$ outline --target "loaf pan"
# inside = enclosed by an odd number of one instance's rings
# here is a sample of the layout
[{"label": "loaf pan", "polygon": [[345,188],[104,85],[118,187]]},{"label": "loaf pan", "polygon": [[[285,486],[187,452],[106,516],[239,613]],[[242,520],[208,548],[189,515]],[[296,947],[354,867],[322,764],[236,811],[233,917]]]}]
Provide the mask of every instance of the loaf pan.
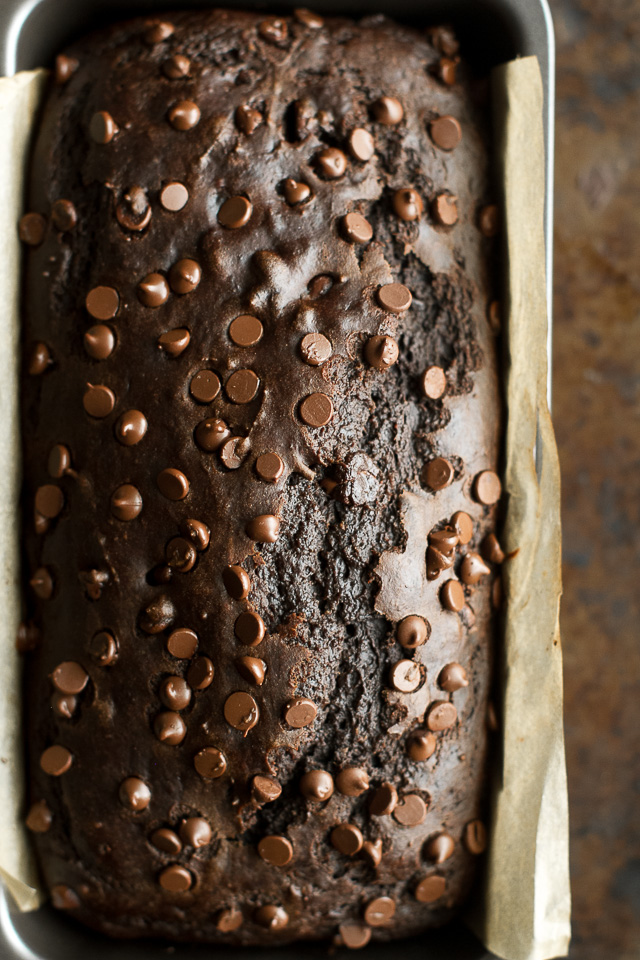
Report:
[{"label": "loaf pan", "polygon": [[[552,23],[547,0],[347,0],[310,0],[309,5],[320,13],[359,16],[379,12],[420,25],[452,22],[464,46],[465,56],[485,69],[519,56],[536,55],[540,65],[544,91],[544,131],[546,158],[545,224],[548,316],[548,367],[551,374],[551,328],[554,93],[555,49]],[[16,910],[9,896],[0,884],[0,957],[4,960],[109,960],[117,954],[119,960],[196,960],[215,955],[216,960],[295,960],[304,949],[306,960],[324,960],[328,954],[328,944],[307,944],[257,950],[219,946],[169,945],[156,941],[113,941],[78,925],[47,904],[34,912],[21,914]],[[171,0],[45,0],[0,0],[0,75],[10,76],[19,71],[52,65],[55,54],[69,42],[102,25],[139,14],[153,14],[178,7],[234,6],[276,11],[300,5],[300,0],[267,3],[248,0],[232,3],[192,0],[184,4]],[[366,960],[388,960],[401,954],[405,960],[423,960],[426,952],[431,960],[488,960],[492,957],[459,921],[416,938],[390,943],[372,943],[359,954]],[[330,953],[334,960],[353,955],[350,951],[340,950]]]}]

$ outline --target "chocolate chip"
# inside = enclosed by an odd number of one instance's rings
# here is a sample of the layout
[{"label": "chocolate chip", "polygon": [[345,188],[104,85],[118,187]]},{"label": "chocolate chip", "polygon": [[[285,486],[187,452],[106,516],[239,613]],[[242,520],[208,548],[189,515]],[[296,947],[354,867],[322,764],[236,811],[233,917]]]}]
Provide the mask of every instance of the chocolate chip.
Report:
[{"label": "chocolate chip", "polygon": [[177,357],[185,350],[190,341],[190,333],[188,329],[184,328],[176,328],[162,334],[157,340],[159,348],[172,357]]},{"label": "chocolate chip", "polygon": [[164,853],[174,856],[179,855],[182,850],[182,844],[179,837],[173,830],[166,828],[159,828],[154,831],[149,839],[151,844],[157,849]]},{"label": "chocolate chip", "polygon": [[149,45],[154,45],[165,40],[173,35],[175,27],[171,23],[164,21],[155,21],[148,24],[143,35],[145,42]]},{"label": "chocolate chip", "polygon": [[56,228],[62,232],[67,232],[72,230],[75,226],[77,222],[77,213],[74,205],[70,200],[60,199],[54,202],[51,212],[51,218]]},{"label": "chocolate chip", "polygon": [[187,681],[192,690],[201,691],[208,688],[213,681],[214,673],[214,666],[210,659],[204,656],[198,656],[190,665],[187,672]]},{"label": "chocolate chip", "polygon": [[437,457],[424,465],[421,472],[421,479],[422,483],[434,491],[438,491],[450,485],[454,478],[455,472],[453,465],[443,457]]},{"label": "chocolate chip", "polygon": [[141,512],[143,505],[143,501],[140,491],[134,486],[130,484],[123,484],[114,491],[111,497],[110,507],[113,515],[118,519],[122,521],[130,521],[136,518]]},{"label": "chocolate chip", "polygon": [[423,212],[423,202],[419,193],[414,189],[410,187],[405,187],[395,192],[392,201],[394,211],[399,218],[406,222],[411,222],[419,219]]},{"label": "chocolate chip", "polygon": [[451,517],[451,524],[458,537],[458,541],[462,545],[469,543],[473,535],[473,523],[472,519],[466,512],[458,511]]},{"label": "chocolate chip", "polygon": [[411,615],[401,620],[396,629],[396,637],[399,644],[406,649],[415,649],[423,644],[428,640],[431,630],[429,623],[422,617],[415,615]]},{"label": "chocolate chip", "polygon": [[355,824],[346,823],[337,825],[331,832],[331,843],[339,852],[347,856],[353,856],[361,850],[363,843],[363,836],[359,828]]},{"label": "chocolate chip", "polygon": [[234,600],[241,600],[246,598],[250,592],[251,582],[248,574],[240,565],[230,565],[223,569],[222,574],[222,581],[227,592]]},{"label": "chocolate chip", "polygon": [[34,376],[40,375],[44,373],[52,362],[50,351],[47,345],[41,342],[36,342],[32,347],[28,360],[27,367],[29,375]]},{"label": "chocolate chip", "polygon": [[188,518],[180,523],[180,531],[184,538],[193,546],[196,551],[201,552],[207,549],[210,541],[210,531],[206,524],[201,521],[192,518]]},{"label": "chocolate chip", "polygon": [[162,305],[167,301],[169,294],[169,286],[164,276],[158,273],[152,273],[148,275],[138,284],[137,291],[138,298],[143,305],[152,308],[156,308]]},{"label": "chocolate chip", "polygon": [[258,844],[258,854],[267,863],[277,866],[284,866],[290,862],[293,857],[293,848],[291,843],[286,837],[275,835],[269,835],[261,839]]},{"label": "chocolate chip", "polygon": [[245,196],[235,196],[228,199],[223,203],[218,212],[218,220],[221,225],[229,229],[237,229],[246,225],[252,216],[253,208],[251,203]]},{"label": "chocolate chip", "polygon": [[66,748],[60,745],[53,745],[44,750],[40,758],[40,768],[47,774],[51,776],[60,776],[69,770],[73,762],[73,757],[70,751]]},{"label": "chocolate chip", "polygon": [[460,568],[459,574],[461,581],[467,585],[473,585],[479,582],[481,578],[491,572],[488,566],[479,554],[470,551],[463,559]]},{"label": "chocolate chip", "polygon": [[66,910],[70,910],[77,909],[80,905],[80,901],[76,893],[69,887],[62,884],[53,886],[50,890],[52,905],[55,909]]},{"label": "chocolate chip", "polygon": [[329,340],[323,334],[314,332],[305,335],[302,340],[300,345],[300,349],[303,360],[308,364],[312,366],[319,366],[331,357],[332,353],[332,346]]},{"label": "chocolate chip", "polygon": [[231,432],[225,422],[219,419],[212,418],[201,421],[196,427],[194,433],[194,437],[198,446],[203,450],[207,452],[213,452],[217,450],[227,441],[231,434]]},{"label": "chocolate chip", "polygon": [[247,693],[242,691],[238,691],[233,693],[226,699],[223,712],[226,719],[229,725],[245,734],[255,726],[259,719],[259,710],[258,705],[254,697]]},{"label": "chocolate chip", "polygon": [[397,342],[392,336],[376,336],[370,337],[365,346],[364,354],[366,359],[371,366],[378,370],[383,372],[387,370],[396,363],[399,355],[399,350]]},{"label": "chocolate chip", "polygon": [[393,97],[383,96],[372,104],[372,112],[375,120],[380,123],[391,126],[399,124],[402,121],[404,114],[403,106],[399,100]]},{"label": "chocolate chip", "polygon": [[183,132],[191,129],[197,125],[201,116],[199,107],[193,101],[187,100],[182,100],[173,105],[168,113],[168,119],[170,124],[177,130]]},{"label": "chocolate chip", "polygon": [[231,470],[239,469],[248,454],[250,447],[250,443],[247,437],[230,437],[220,448],[220,457],[224,466]]},{"label": "chocolate chip", "polygon": [[391,898],[386,896],[382,896],[374,899],[367,904],[364,911],[364,918],[369,925],[373,927],[382,926],[392,920],[396,911],[396,902]]},{"label": "chocolate chip", "polygon": [[427,580],[432,581],[438,578],[442,572],[453,567],[454,559],[454,553],[445,553],[432,545],[428,546],[426,557]]},{"label": "chocolate chip", "polygon": [[229,327],[229,335],[231,339],[237,346],[246,347],[252,346],[259,342],[263,334],[263,326],[260,320],[250,315],[241,315],[234,319]]},{"label": "chocolate chip", "polygon": [[55,80],[58,85],[64,85],[78,68],[79,64],[78,60],[72,57],[60,54],[55,58]]},{"label": "chocolate chip", "polygon": [[305,798],[313,802],[323,802],[329,799],[333,795],[334,789],[334,782],[331,774],[326,771],[317,769],[315,770],[307,771],[300,779],[299,787],[300,791]]},{"label": "chocolate chip", "polygon": [[444,115],[430,122],[430,135],[435,145],[444,150],[449,151],[453,150],[460,142],[462,135],[461,127],[457,119],[449,115]]},{"label": "chocolate chip", "polygon": [[447,86],[453,86],[456,81],[456,69],[459,62],[459,58],[442,57],[437,63],[433,69],[433,74]]},{"label": "chocolate chip", "polygon": [[116,207],[116,219],[122,228],[135,232],[139,232],[145,229],[151,220],[152,212],[148,198],[143,188],[134,185],[125,192]]},{"label": "chocolate chip", "polygon": [[406,311],[411,306],[412,298],[411,293],[407,287],[401,284],[395,283],[392,283],[379,287],[377,296],[380,306],[387,311],[394,313],[401,313]]},{"label": "chocolate chip", "polygon": [[57,485],[51,484],[45,484],[37,489],[35,496],[35,510],[42,516],[48,519],[54,519],[59,515],[64,506],[64,495],[61,489]]},{"label": "chocolate chip", "polygon": [[367,243],[373,238],[373,228],[363,215],[353,212],[345,215],[341,220],[340,225],[343,236],[349,241],[353,243]]},{"label": "chocolate chip", "polygon": [[164,679],[160,687],[159,694],[160,699],[164,706],[171,711],[179,711],[185,709],[189,704],[191,700],[191,690],[186,680],[179,676],[170,676]]},{"label": "chocolate chip", "polygon": [[157,715],[154,721],[154,732],[158,740],[168,745],[177,745],[181,743],[186,735],[187,730],[186,725],[178,713],[171,711],[166,711]]},{"label": "chocolate chip", "polygon": [[451,27],[447,26],[439,26],[430,28],[429,32],[431,41],[436,49],[448,56],[453,56],[459,51],[459,43]]},{"label": "chocolate chip", "polygon": [[54,588],[54,581],[52,575],[46,567],[39,567],[32,576],[29,582],[36,595],[40,599],[45,600],[50,599],[53,594]]},{"label": "chocolate chip", "polygon": [[503,592],[502,577],[497,576],[492,586],[491,596],[492,604],[494,610],[499,610],[502,608],[503,600]]},{"label": "chocolate chip", "polygon": [[243,920],[243,916],[241,912],[234,908],[226,908],[219,911],[216,915],[215,924],[218,931],[222,933],[227,933],[234,932],[242,926]]},{"label": "chocolate chip", "polygon": [[341,923],[339,926],[339,936],[343,945],[349,949],[360,949],[366,946],[371,939],[371,928],[365,924],[355,921]]},{"label": "chocolate chip", "polygon": [[189,659],[194,656],[198,645],[198,636],[194,631],[188,628],[182,627],[174,630],[170,635],[167,641],[167,651],[174,657],[178,659]]},{"label": "chocolate chip", "polygon": [[394,664],[391,668],[389,676],[391,687],[399,692],[406,693],[411,693],[418,689],[422,680],[419,666],[416,662],[407,659],[403,659]]},{"label": "chocolate chip", "polygon": [[425,877],[417,884],[414,893],[415,898],[418,902],[425,903],[431,903],[436,901],[443,896],[446,888],[446,882],[444,877],[433,874]]},{"label": "chocolate chip", "polygon": [[450,693],[469,685],[465,669],[458,662],[452,662],[443,667],[438,677],[438,684],[440,688]]},{"label": "chocolate chip", "polygon": [[171,181],[162,188],[160,195],[160,202],[163,208],[170,212],[177,212],[184,208],[189,199],[189,193],[185,185],[177,181]]},{"label": "chocolate chip", "polygon": [[92,140],[98,144],[104,145],[112,141],[115,136],[118,132],[118,128],[113,118],[109,112],[105,111],[97,111],[91,118],[89,126],[89,134]]},{"label": "chocolate chip", "polygon": [[16,649],[19,654],[24,654],[34,651],[40,646],[42,638],[40,629],[31,622],[22,622],[18,627],[15,645]]},{"label": "chocolate chip", "polygon": [[89,291],[85,300],[85,305],[89,314],[96,319],[101,320],[107,320],[112,318],[116,315],[119,305],[119,296],[117,290],[108,286],[98,286]]},{"label": "chocolate chip", "polygon": [[242,369],[236,371],[230,376],[225,385],[225,390],[230,401],[237,404],[245,404],[251,402],[255,397],[258,391],[260,384],[259,378],[253,370],[247,369]]},{"label": "chocolate chip", "polygon": [[98,324],[91,327],[85,332],[83,340],[85,350],[90,357],[97,360],[103,360],[108,358],[114,350],[115,344],[115,336],[112,330],[109,326],[102,324]]},{"label": "chocolate chip", "polygon": [[254,611],[243,611],[236,620],[234,626],[234,632],[237,639],[244,644],[251,646],[256,646],[260,644],[264,638],[266,631],[265,625],[263,619]]},{"label": "chocolate chip", "polygon": [[146,633],[153,635],[157,634],[168,628],[175,621],[176,611],[174,605],[166,596],[161,596],[147,604],[141,613],[139,620],[140,628]]},{"label": "chocolate chip", "polygon": [[236,659],[235,664],[239,674],[249,683],[260,686],[264,683],[267,667],[266,663],[261,659],[248,656],[244,656]]},{"label": "chocolate chip", "polygon": [[273,802],[279,798],[282,792],[281,786],[275,778],[262,775],[255,775],[251,782],[251,793],[253,798],[257,803],[261,804]]},{"label": "chocolate chip", "polygon": [[183,500],[189,492],[190,483],[184,473],[177,469],[173,468],[167,468],[160,472],[157,477],[157,482],[159,490],[166,498],[175,501]]},{"label": "chocolate chip", "polygon": [[278,539],[280,531],[280,521],[275,515],[258,515],[247,523],[245,530],[246,534],[250,539],[260,543],[273,543]]},{"label": "chocolate chip", "polygon": [[448,610],[454,612],[459,612],[463,608],[465,601],[464,591],[459,581],[451,579],[444,583],[440,591],[440,597],[442,605]]},{"label": "chocolate chip", "polygon": [[315,719],[317,715],[317,706],[313,701],[305,697],[294,697],[285,704],[284,715],[284,719],[287,725],[296,729],[310,725]]},{"label": "chocolate chip", "polygon": [[347,159],[344,153],[340,149],[329,147],[323,150],[317,155],[316,160],[317,166],[320,174],[327,179],[335,179],[340,177],[345,173],[347,166]]},{"label": "chocolate chip", "polygon": [[89,680],[89,677],[85,669],[78,663],[74,661],[64,661],[57,666],[53,671],[51,675],[51,680],[56,689],[63,693],[70,694],[79,694],[84,690]]},{"label": "chocolate chip", "polygon": [[416,762],[422,762],[430,758],[435,751],[437,742],[433,733],[427,730],[419,728],[412,732],[407,739],[407,751],[411,759]]},{"label": "chocolate chip", "polygon": [[304,398],[301,402],[299,408],[299,415],[301,420],[307,425],[311,427],[322,427],[329,423],[332,419],[334,410],[332,401],[330,397],[323,393],[313,393]]},{"label": "chocolate chip", "polygon": [[217,747],[205,747],[194,756],[194,766],[199,775],[205,779],[216,779],[224,775],[227,765],[226,759],[223,753]]},{"label": "chocolate chip", "polygon": [[449,227],[455,225],[458,220],[457,197],[444,193],[436,196],[431,205],[431,210],[434,220],[440,225]]},{"label": "chocolate chip", "polygon": [[311,299],[316,299],[327,294],[332,287],[334,282],[333,278],[331,276],[322,274],[312,278],[308,285],[309,295]]},{"label": "chocolate chip", "polygon": [[235,116],[235,123],[239,130],[247,135],[252,135],[255,130],[263,123],[263,115],[257,110],[247,105],[241,105],[236,109]]},{"label": "chocolate chip", "polygon": [[171,57],[164,62],[162,66],[162,70],[165,76],[170,79],[181,79],[189,75],[191,64],[188,58],[183,55],[178,54]]},{"label": "chocolate chip", "polygon": [[338,773],[336,779],[336,787],[341,794],[350,797],[357,797],[366,792],[369,788],[369,776],[364,768],[355,766],[345,767]]},{"label": "chocolate chip", "polygon": [[427,805],[422,797],[417,794],[408,794],[400,799],[393,813],[394,819],[403,826],[408,827],[414,827],[419,825],[424,822],[427,814]]},{"label": "chocolate chip", "polygon": [[439,864],[450,858],[453,853],[455,847],[455,843],[452,837],[445,832],[435,835],[430,838],[425,845],[424,852],[427,859]]},{"label": "chocolate chip", "polygon": [[198,402],[207,404],[213,402],[219,393],[221,388],[220,381],[217,375],[212,370],[204,369],[197,372],[191,380],[189,389],[192,398]]},{"label": "chocolate chip", "polygon": [[88,644],[88,651],[92,659],[101,666],[106,666],[111,665],[116,661],[118,653],[117,641],[109,631],[101,630],[96,633],[91,639]]},{"label": "chocolate chip", "polygon": [[481,208],[478,215],[478,225],[481,232],[485,237],[493,237],[499,232],[500,224],[499,208],[494,204],[490,204]]},{"label": "chocolate chip", "polygon": [[212,833],[211,826],[205,818],[201,817],[189,817],[182,821],[179,829],[180,837],[185,844],[195,849],[199,849],[209,844],[212,838]]},{"label": "chocolate chip", "polygon": [[87,388],[83,396],[83,405],[86,412],[91,416],[97,419],[102,419],[108,416],[112,412],[115,405],[115,396],[111,389],[103,385],[94,385],[87,382]]},{"label": "chocolate chip", "polygon": [[372,158],[375,152],[375,146],[373,137],[365,128],[356,128],[350,132],[348,143],[351,155],[356,159],[362,162],[366,162]]},{"label": "chocolate chip", "polygon": [[53,710],[57,715],[66,719],[70,719],[74,714],[78,705],[77,697],[73,695],[56,692],[51,696],[51,706]]},{"label": "chocolate chip", "polygon": [[473,492],[476,499],[481,503],[489,506],[497,503],[501,496],[502,492],[502,488],[500,479],[496,473],[490,470],[486,470],[477,474],[474,479],[473,488]]},{"label": "chocolate chip", "polygon": [[289,178],[287,178],[282,185],[283,194],[287,203],[291,206],[295,206],[305,202],[311,197],[311,188],[305,183]]},{"label": "chocolate chip", "polygon": [[288,34],[288,30],[286,21],[274,18],[266,20],[260,22],[258,26],[258,34],[266,41],[278,45],[282,44],[286,41]]},{"label": "chocolate chip", "polygon": [[463,836],[463,841],[465,846],[470,853],[476,855],[482,854],[486,850],[487,842],[487,833],[484,823],[480,820],[476,819],[469,822],[465,825]]},{"label": "chocolate chip", "polygon": [[389,783],[384,783],[377,788],[370,801],[369,806],[370,813],[374,816],[379,816],[390,815],[395,808],[398,801],[398,795],[396,789]]},{"label": "chocolate chip", "polygon": [[38,833],[46,833],[50,828],[53,821],[53,816],[45,800],[34,802],[30,808],[25,821],[27,827],[31,832]]},{"label": "chocolate chip", "polygon": [[18,227],[18,231],[20,240],[30,246],[40,246],[44,240],[46,229],[46,220],[41,214],[30,212],[21,217]]},{"label": "chocolate chip", "polygon": [[432,731],[439,732],[454,726],[457,720],[457,711],[453,703],[449,701],[433,701],[430,705],[427,711],[426,718],[427,727]]},{"label": "chocolate chip", "polygon": [[172,893],[182,893],[188,891],[194,882],[190,872],[184,867],[178,864],[174,864],[163,869],[158,877],[159,885],[165,890]]},{"label": "chocolate chip", "polygon": [[293,11],[295,19],[304,25],[312,29],[320,29],[324,24],[322,17],[305,8],[298,8]]},{"label": "chocolate chip", "polygon": [[375,869],[379,866],[382,858],[382,841],[379,837],[376,841],[365,841],[361,851],[363,859],[365,859],[369,865]]},{"label": "chocolate chip", "polygon": [[255,468],[257,474],[263,481],[273,483],[278,481],[282,476],[284,472],[284,463],[281,457],[276,453],[263,453],[256,459]]},{"label": "chocolate chip", "polygon": [[146,433],[147,429],[147,421],[143,413],[137,410],[130,410],[121,415],[116,425],[115,430],[116,437],[120,443],[126,446],[133,446],[140,442]]},{"label": "chocolate chip", "polygon": [[274,932],[283,929],[288,925],[289,917],[285,910],[281,906],[272,904],[266,904],[257,909],[254,915],[254,921],[260,926]]},{"label": "chocolate chip", "polygon": [[486,560],[495,564],[500,564],[504,562],[505,558],[505,554],[500,545],[499,541],[494,533],[489,533],[482,542],[481,547],[482,553]]}]

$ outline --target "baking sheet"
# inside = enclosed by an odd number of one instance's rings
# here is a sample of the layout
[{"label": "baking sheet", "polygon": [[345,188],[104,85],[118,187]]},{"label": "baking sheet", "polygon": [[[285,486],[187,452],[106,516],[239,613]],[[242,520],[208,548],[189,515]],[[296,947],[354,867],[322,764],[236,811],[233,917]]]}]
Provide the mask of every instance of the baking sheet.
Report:
[{"label": "baking sheet", "polygon": [[[546,403],[546,328],[544,224],[544,148],[542,132],[542,86],[536,57],[527,57],[502,66],[494,72],[498,143],[496,154],[503,166],[507,290],[503,299],[506,349],[505,370],[508,413],[506,447],[507,518],[503,537],[507,550],[519,550],[504,568],[506,601],[502,719],[502,763],[496,773],[491,838],[483,895],[469,921],[490,951],[507,960],[542,960],[566,954],[569,940],[568,821],[562,721],[562,683],[558,615],[560,574],[559,475],[553,433]],[[40,901],[36,871],[23,822],[19,663],[14,644],[19,619],[18,550],[18,512],[19,465],[17,423],[19,249],[16,226],[21,210],[22,186],[30,127],[40,97],[45,71],[35,71],[0,80],[0,110],[5,136],[0,151],[0,212],[2,315],[0,399],[4,416],[0,422],[0,447],[7,469],[0,475],[2,520],[0,527],[0,597],[4,612],[5,695],[0,704],[0,794],[5,826],[0,836],[0,872],[22,911],[36,908]]]}]

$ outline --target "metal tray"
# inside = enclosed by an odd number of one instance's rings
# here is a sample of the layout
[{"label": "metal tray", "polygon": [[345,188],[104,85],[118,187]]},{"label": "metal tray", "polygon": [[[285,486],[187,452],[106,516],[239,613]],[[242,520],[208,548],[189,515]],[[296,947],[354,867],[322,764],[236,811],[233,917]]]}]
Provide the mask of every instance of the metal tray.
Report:
[{"label": "metal tray", "polygon": [[[453,22],[468,56],[487,68],[518,56],[537,55],[544,87],[544,128],[546,159],[545,227],[547,280],[549,380],[551,369],[551,317],[555,51],[553,27],[547,0],[346,0],[309,0],[309,5],[318,12],[359,15],[378,12],[418,24]],[[328,944],[308,944],[258,950],[216,946],[170,945],[156,941],[113,941],[93,933],[47,905],[27,915],[17,912],[7,892],[0,886],[0,960],[110,960],[117,955],[119,960],[197,960],[214,955],[220,960],[295,960],[303,950],[307,960],[321,960],[329,955]],[[0,0],[0,76],[9,76],[21,70],[51,65],[56,52],[70,41],[103,24],[141,14],[184,7],[222,6],[278,10],[298,6],[303,0],[185,0]],[[429,960],[491,960],[491,956],[461,923],[453,923],[428,935],[428,948],[424,937],[370,945],[359,954],[366,960],[385,960],[402,955],[405,960],[423,960],[427,948]],[[353,956],[350,950],[331,950],[332,960]]]}]

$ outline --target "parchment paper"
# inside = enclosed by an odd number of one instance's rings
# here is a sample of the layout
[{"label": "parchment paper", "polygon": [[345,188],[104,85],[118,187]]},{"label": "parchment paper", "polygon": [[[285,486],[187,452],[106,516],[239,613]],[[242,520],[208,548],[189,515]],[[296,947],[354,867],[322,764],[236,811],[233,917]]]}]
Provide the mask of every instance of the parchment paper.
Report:
[{"label": "parchment paper", "polygon": [[[507,517],[502,539],[508,551],[519,551],[503,568],[506,595],[502,717],[503,747],[494,787],[491,838],[483,893],[469,922],[490,950],[506,960],[546,960],[566,954],[569,940],[568,814],[562,721],[562,675],[558,612],[561,591],[560,568],[559,473],[553,432],[546,402],[546,317],[543,219],[544,155],[542,132],[542,86],[536,57],[509,63],[493,72],[498,139],[496,153],[504,186],[506,285],[503,306],[506,348],[505,367],[507,409],[506,464]],[[0,702],[0,803],[4,824],[0,838],[0,873],[22,910],[36,909],[40,902],[36,871],[24,825],[19,662],[14,643],[20,616],[17,503],[19,478],[17,389],[19,312],[18,307],[20,253],[16,227],[21,212],[28,140],[46,72],[35,71],[0,80],[0,120],[4,136],[0,149],[0,310],[0,456],[5,468],[0,474],[0,607],[3,612],[2,648],[5,692]]]}]

